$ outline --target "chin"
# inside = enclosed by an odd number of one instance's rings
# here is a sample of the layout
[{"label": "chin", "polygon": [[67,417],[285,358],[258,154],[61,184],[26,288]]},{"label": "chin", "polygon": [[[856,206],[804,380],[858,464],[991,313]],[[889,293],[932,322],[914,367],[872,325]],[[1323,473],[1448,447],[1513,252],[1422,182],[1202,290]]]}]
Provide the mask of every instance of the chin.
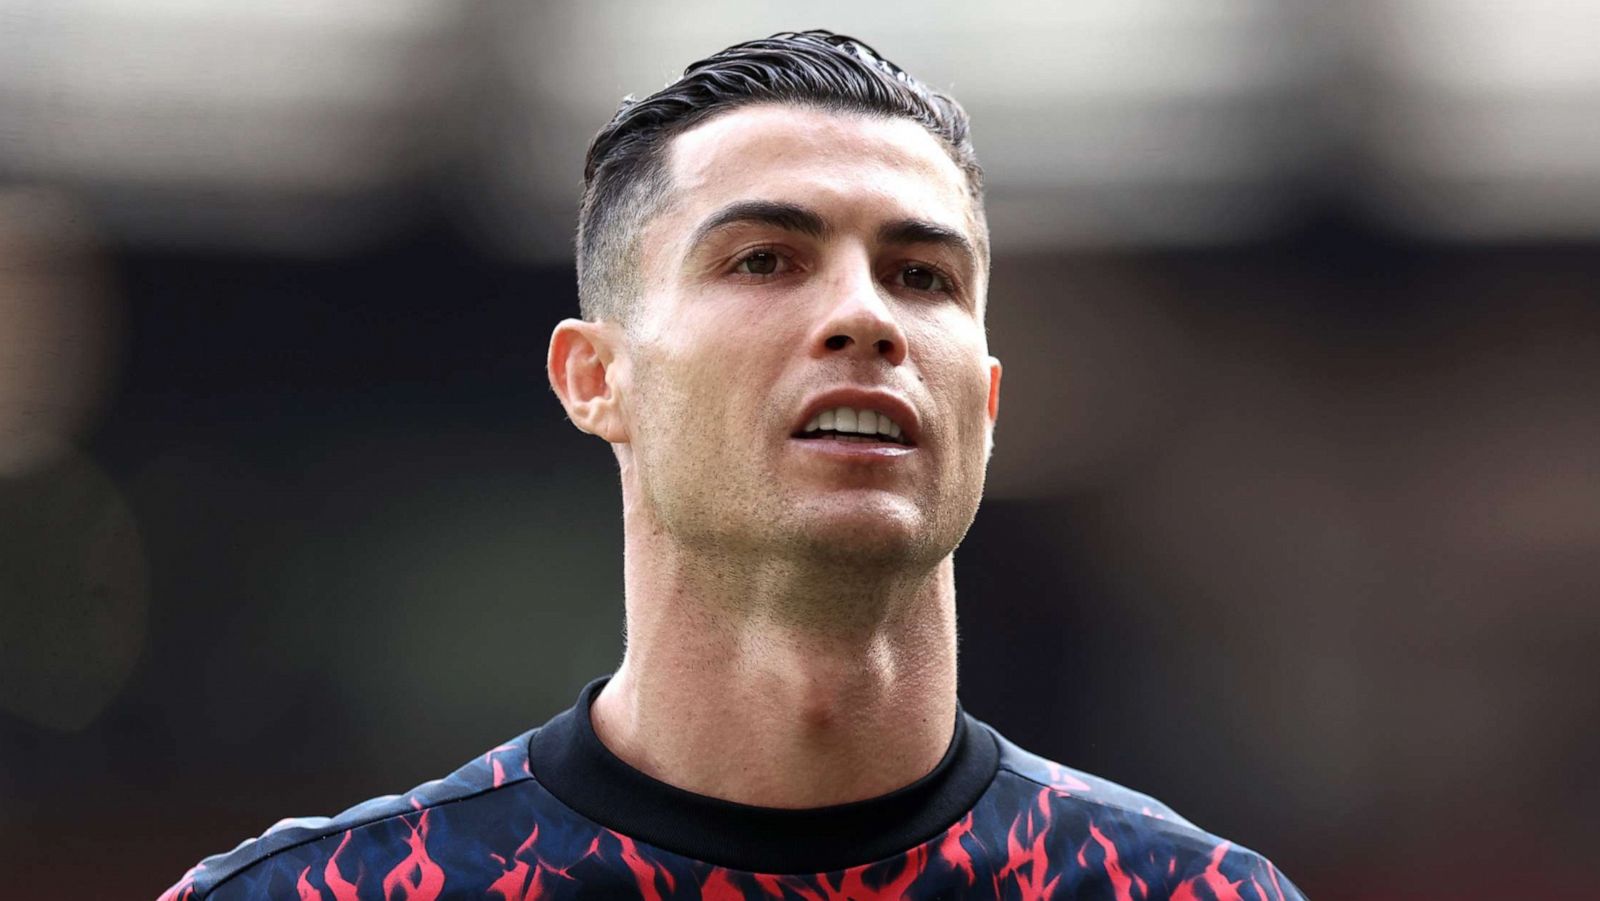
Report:
[{"label": "chin", "polygon": [[867,505],[851,510],[809,510],[791,533],[794,547],[801,556],[853,568],[893,569],[935,562],[948,554],[949,550],[937,551],[921,516],[900,507],[885,508],[877,505]]}]

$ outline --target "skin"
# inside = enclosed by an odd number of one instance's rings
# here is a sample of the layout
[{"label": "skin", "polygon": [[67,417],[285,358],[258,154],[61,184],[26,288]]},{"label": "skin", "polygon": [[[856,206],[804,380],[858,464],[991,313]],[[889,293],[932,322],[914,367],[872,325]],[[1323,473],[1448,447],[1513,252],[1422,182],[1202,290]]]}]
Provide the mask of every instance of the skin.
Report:
[{"label": "skin", "polygon": [[[723,113],[678,136],[668,150],[673,196],[645,231],[638,260],[645,290],[627,324],[565,320],[554,330],[549,353],[550,380],[574,425],[611,443],[619,463],[624,507],[627,649],[623,663],[590,711],[597,733],[613,754],[659,780],[704,795],[770,808],[827,806],[883,795],[931,772],[949,746],[956,710],[956,627],[952,553],[970,525],[980,500],[998,405],[1001,366],[988,352],[983,322],[988,252],[962,174],[935,139],[914,122],[765,104]],[[808,399],[839,386],[888,390],[915,408],[921,430],[914,450],[893,455],[822,452],[816,443],[796,439]],[[822,235],[781,223],[738,221],[705,233],[704,225],[749,200],[787,204],[811,213],[826,229]],[[930,223],[954,239],[885,235],[885,227],[909,220]]]}]

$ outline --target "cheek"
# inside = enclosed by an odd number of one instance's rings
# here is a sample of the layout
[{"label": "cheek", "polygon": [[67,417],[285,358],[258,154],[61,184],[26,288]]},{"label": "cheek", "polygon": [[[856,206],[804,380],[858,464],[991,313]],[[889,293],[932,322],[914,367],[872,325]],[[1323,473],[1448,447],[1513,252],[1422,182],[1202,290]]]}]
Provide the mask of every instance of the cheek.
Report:
[{"label": "cheek", "polygon": [[951,476],[958,478],[980,477],[988,457],[988,407],[989,385],[986,348],[981,342],[963,341],[947,337],[919,368],[947,428],[940,430],[948,444],[948,458],[955,467]]},{"label": "cheek", "polygon": [[952,326],[948,323],[931,322],[913,341],[913,346],[921,348],[918,361],[918,369],[927,385],[940,399],[941,405],[948,405],[946,413],[955,415],[957,421],[964,423],[972,417],[985,418],[989,389],[988,350],[982,335],[969,324],[964,328]]},{"label": "cheek", "polygon": [[727,401],[729,407],[748,407],[750,398],[739,399],[740,393],[757,392],[763,400],[804,336],[790,315],[773,305],[719,304],[684,330],[684,337],[672,346],[671,354],[678,371],[700,389]]},{"label": "cheek", "polygon": [[[650,425],[658,443],[691,444],[712,441],[725,443],[728,432],[753,424],[749,418],[762,410],[770,393],[774,369],[782,364],[773,347],[760,345],[737,317],[713,323],[687,323],[683,334],[653,346],[647,365],[641,366],[636,416]],[[663,439],[663,429],[677,436]]]}]

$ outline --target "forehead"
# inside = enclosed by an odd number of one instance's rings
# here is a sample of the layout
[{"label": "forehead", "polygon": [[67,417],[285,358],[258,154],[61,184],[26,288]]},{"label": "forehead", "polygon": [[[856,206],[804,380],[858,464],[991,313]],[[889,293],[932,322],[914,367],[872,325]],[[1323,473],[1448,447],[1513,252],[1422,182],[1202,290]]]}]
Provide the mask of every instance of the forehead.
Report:
[{"label": "forehead", "polygon": [[781,104],[763,104],[739,108],[712,118],[674,138],[667,163],[675,206],[689,219],[732,202],[757,199],[793,202],[846,216],[923,217],[964,230],[976,246],[981,246],[976,214],[965,177],[937,139],[917,123],[908,119]]}]

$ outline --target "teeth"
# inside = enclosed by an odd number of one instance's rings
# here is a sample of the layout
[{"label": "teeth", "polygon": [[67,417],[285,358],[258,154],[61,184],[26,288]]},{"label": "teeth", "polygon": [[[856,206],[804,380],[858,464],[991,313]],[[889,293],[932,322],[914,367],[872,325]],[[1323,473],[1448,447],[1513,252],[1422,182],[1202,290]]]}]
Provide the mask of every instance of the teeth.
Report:
[{"label": "teeth", "polygon": [[861,410],[845,407],[838,407],[821,412],[803,427],[805,432],[832,431],[870,437],[884,436],[897,440],[902,439],[903,431],[900,425],[896,423],[886,414],[873,410]]}]

